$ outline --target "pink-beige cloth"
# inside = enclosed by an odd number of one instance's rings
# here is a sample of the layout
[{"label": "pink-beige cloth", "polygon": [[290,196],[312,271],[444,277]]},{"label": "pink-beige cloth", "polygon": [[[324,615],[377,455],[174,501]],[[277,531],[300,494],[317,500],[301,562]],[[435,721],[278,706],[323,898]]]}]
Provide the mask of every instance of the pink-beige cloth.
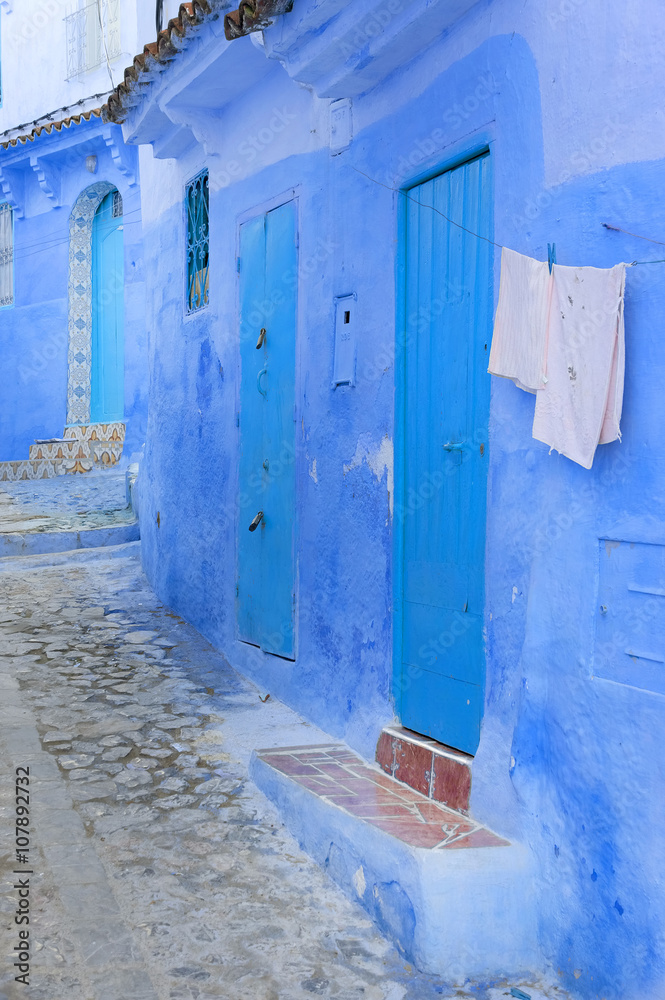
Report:
[{"label": "pink-beige cloth", "polygon": [[537,394],[532,436],[585,468],[591,468],[597,445],[619,440],[624,381],[625,353],[624,309],[625,263],[609,269],[553,265],[551,276],[547,264],[504,249],[502,253],[501,283],[489,367],[491,373],[511,378],[522,388]]},{"label": "pink-beige cloth", "polygon": [[489,361],[489,373],[512,379],[524,391],[535,392],[545,384],[546,356],[546,338],[551,290],[548,262],[541,262],[503,247],[501,263],[500,290]]}]

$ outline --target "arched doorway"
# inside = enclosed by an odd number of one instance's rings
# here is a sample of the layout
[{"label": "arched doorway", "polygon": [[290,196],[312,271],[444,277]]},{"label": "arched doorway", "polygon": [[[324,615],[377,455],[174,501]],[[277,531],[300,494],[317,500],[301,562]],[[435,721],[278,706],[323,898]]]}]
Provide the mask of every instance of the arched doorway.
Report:
[{"label": "arched doorway", "polygon": [[110,191],[101,201],[95,213],[92,229],[92,308],[90,420],[94,423],[106,423],[124,419],[124,337],[123,333],[124,275],[122,201],[118,191]]},{"label": "arched doorway", "polygon": [[69,219],[68,347],[67,426],[86,425],[95,422],[109,423],[111,419],[98,416],[108,408],[113,408],[118,415],[115,419],[122,419],[124,400],[123,300],[124,296],[124,270],[122,240],[122,199],[115,187],[107,181],[100,181],[82,191],[74,205]]}]

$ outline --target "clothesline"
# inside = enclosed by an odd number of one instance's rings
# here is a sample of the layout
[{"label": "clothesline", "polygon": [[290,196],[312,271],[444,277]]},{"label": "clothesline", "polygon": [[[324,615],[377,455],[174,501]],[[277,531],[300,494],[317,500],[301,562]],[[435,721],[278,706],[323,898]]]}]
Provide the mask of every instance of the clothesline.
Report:
[{"label": "clothesline", "polygon": [[[403,193],[406,199],[419,206],[434,211],[452,225],[469,234],[488,243],[497,248],[504,249],[503,245],[492,240],[467,228],[451,219],[438,209],[433,206],[425,204],[417,200],[401,189],[384,183],[353,166],[354,170],[372,182],[390,191]],[[601,223],[606,229],[621,232],[632,237],[665,246],[665,242],[659,241],[632,233],[613,225],[606,223]],[[631,261],[627,266],[633,266],[646,264],[665,263],[665,259],[645,261]]]}]

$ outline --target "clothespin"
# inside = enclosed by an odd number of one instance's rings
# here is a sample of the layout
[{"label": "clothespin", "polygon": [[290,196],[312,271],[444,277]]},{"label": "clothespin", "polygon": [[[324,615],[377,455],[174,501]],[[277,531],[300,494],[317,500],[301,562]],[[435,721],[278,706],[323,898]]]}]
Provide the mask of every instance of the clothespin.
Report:
[{"label": "clothespin", "polygon": [[548,261],[549,273],[551,274],[552,270],[552,266],[556,263],[556,243],[548,244]]}]

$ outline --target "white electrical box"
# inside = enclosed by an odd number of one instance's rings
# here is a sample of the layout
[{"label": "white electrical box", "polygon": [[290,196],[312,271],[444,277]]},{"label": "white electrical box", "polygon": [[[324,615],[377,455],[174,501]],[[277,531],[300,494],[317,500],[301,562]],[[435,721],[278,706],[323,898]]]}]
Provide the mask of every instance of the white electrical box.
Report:
[{"label": "white electrical box", "polygon": [[340,385],[355,386],[356,351],[355,314],[356,296],[354,294],[335,298],[335,335],[334,354],[333,387]]},{"label": "white electrical box", "polygon": [[331,154],[338,154],[349,147],[352,139],[351,99],[342,99],[330,103],[330,148]]}]

